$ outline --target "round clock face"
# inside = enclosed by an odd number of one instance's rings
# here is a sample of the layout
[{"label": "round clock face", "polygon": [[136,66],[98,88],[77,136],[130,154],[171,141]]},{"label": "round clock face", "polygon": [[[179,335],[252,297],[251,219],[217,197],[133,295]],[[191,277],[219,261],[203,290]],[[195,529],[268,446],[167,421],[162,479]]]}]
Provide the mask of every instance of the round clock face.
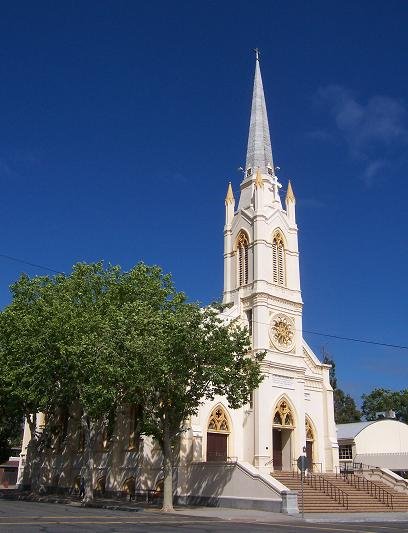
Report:
[{"label": "round clock face", "polygon": [[293,348],[294,344],[294,324],[292,320],[287,316],[283,314],[278,314],[273,317],[271,321],[270,334],[270,338],[272,343],[278,350],[283,351],[289,351]]}]

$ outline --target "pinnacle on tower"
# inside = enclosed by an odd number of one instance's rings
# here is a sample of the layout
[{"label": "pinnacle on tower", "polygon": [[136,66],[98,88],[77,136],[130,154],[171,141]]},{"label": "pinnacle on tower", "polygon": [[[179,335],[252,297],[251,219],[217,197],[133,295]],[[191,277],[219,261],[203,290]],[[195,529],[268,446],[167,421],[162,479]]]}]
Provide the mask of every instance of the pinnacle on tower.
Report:
[{"label": "pinnacle on tower", "polygon": [[235,200],[234,197],[231,182],[229,182],[229,183],[225,200],[225,205],[234,203]]},{"label": "pinnacle on tower", "polygon": [[286,203],[288,203],[288,201],[293,202],[295,202],[295,197],[291,184],[290,179],[288,183],[287,191],[285,199]]},{"label": "pinnacle on tower", "polygon": [[261,173],[274,175],[274,170],[271,145],[269,127],[265,99],[259,61],[259,53],[256,49],[256,62],[252,102],[250,123],[247,152],[246,165],[246,177],[251,176],[254,172],[258,167]]}]

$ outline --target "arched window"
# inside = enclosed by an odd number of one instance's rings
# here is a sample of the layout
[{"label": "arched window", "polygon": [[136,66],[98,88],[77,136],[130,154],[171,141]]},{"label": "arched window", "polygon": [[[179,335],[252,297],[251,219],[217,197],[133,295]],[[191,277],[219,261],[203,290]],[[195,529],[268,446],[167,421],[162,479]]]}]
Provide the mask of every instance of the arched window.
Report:
[{"label": "arched window", "polygon": [[273,422],[273,426],[292,428],[294,427],[294,420],[293,415],[289,406],[285,399],[282,399],[278,404],[275,410],[274,415]]},{"label": "arched window", "polygon": [[307,416],[305,418],[305,423],[306,445],[306,454],[308,461],[308,469],[313,472],[313,468],[315,459],[315,449],[314,445],[315,437],[313,428],[311,422]]},{"label": "arched window", "polygon": [[239,286],[242,286],[248,283],[248,249],[249,243],[248,238],[245,232],[241,231],[238,236],[237,243],[238,265],[238,278]]},{"label": "arched window", "polygon": [[278,230],[275,234],[273,238],[272,248],[273,254],[273,283],[280,285],[285,285],[285,259],[284,242],[282,234]]},{"label": "arched window", "polygon": [[212,411],[209,422],[208,427],[208,431],[213,432],[225,432],[229,433],[229,427],[228,420],[226,414],[224,410],[220,405]]},{"label": "arched window", "polygon": [[307,417],[305,419],[305,426],[306,440],[309,441],[314,441],[314,435],[311,423]]}]

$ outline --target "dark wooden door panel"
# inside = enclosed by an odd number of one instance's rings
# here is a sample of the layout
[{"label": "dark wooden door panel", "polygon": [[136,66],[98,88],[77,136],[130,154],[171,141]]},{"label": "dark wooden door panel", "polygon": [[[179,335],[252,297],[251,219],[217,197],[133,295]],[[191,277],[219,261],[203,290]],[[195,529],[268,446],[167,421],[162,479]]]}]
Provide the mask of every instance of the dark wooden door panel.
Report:
[{"label": "dark wooden door panel", "polygon": [[276,429],[273,429],[273,464],[274,470],[282,470],[282,432]]},{"label": "dark wooden door panel", "polygon": [[218,461],[227,461],[228,436],[227,434],[217,433],[207,433],[207,461],[211,462]]},{"label": "dark wooden door panel", "polygon": [[311,441],[307,441],[306,444],[306,454],[308,461],[308,466],[311,472],[313,468],[313,442]]}]

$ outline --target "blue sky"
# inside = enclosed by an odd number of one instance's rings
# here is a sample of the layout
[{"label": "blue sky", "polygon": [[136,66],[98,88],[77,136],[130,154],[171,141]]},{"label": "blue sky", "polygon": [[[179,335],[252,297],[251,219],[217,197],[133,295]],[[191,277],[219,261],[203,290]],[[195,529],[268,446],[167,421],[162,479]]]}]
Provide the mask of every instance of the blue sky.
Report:
[{"label": "blue sky", "polygon": [[[67,272],[75,261],[103,260],[129,268],[141,259],[172,273],[178,288],[204,304],[222,295],[224,200],[228,179],[237,194],[246,148],[254,64],[253,47],[260,48],[275,163],[281,167],[280,178],[284,185],[291,178],[297,199],[305,330],[407,346],[408,286],[406,276],[408,264],[407,219],[408,71],[406,67],[408,3],[401,1],[256,1],[158,2],[110,1],[16,2],[3,7],[0,22],[0,142],[1,224],[0,253]],[[308,342],[318,354],[324,345],[336,360],[340,385],[355,398],[377,386],[399,389],[407,386],[407,351],[336,340],[305,333]],[[0,257],[0,306],[6,305],[10,299],[8,286],[24,271],[31,275],[47,272]]]}]

